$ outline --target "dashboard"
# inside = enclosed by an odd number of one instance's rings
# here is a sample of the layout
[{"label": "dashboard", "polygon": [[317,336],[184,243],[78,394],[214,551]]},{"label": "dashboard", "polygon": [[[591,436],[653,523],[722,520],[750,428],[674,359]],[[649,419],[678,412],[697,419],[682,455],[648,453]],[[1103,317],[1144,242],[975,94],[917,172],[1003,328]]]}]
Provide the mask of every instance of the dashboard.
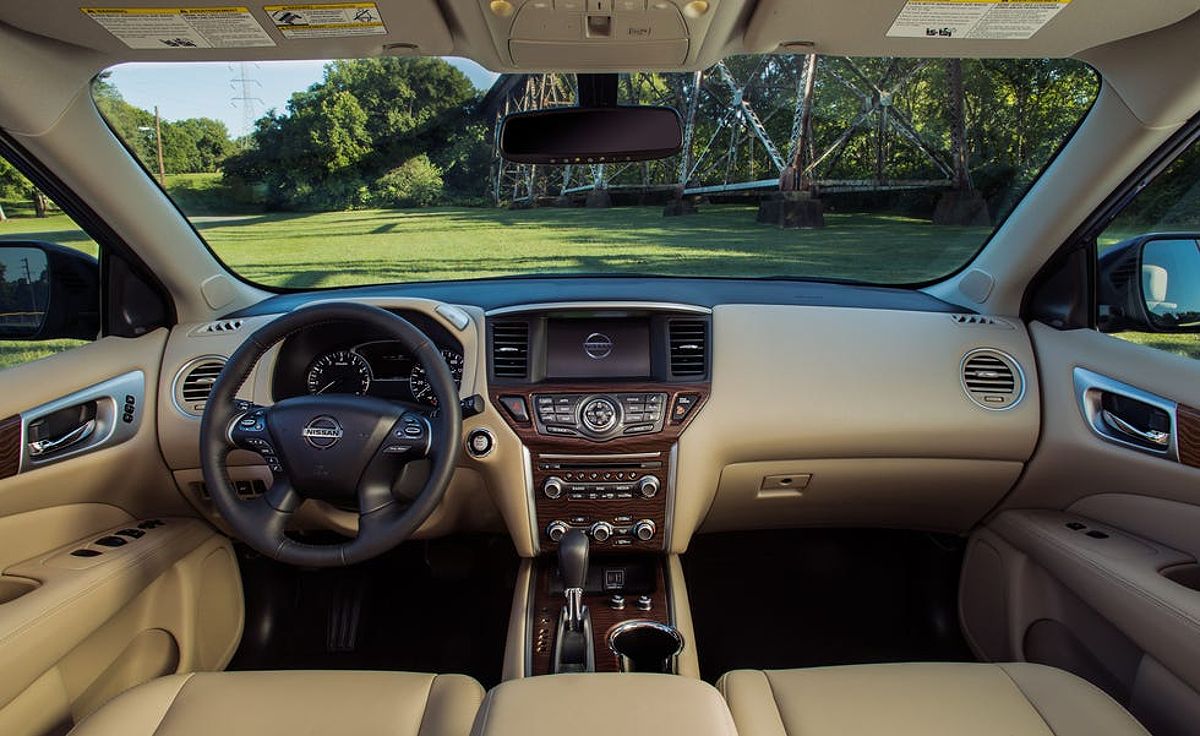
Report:
[{"label": "dashboard", "polygon": [[[349,324],[317,325],[284,341],[276,361],[273,386],[275,400],[304,395],[333,394],[365,395],[434,407],[438,402],[430,387],[425,370],[400,342],[380,337]],[[423,314],[396,310],[397,314],[409,320],[435,341],[457,385],[461,387],[464,369],[463,346],[440,325]]]}]

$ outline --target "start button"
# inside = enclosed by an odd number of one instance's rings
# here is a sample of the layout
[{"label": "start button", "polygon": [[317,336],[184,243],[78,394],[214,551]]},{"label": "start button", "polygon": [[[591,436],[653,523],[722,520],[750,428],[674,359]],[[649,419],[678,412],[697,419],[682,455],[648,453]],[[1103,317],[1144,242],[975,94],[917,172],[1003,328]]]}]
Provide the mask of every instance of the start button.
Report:
[{"label": "start button", "polygon": [[491,453],[495,446],[495,439],[491,431],[485,428],[477,428],[472,430],[468,435],[466,443],[467,450],[470,455],[476,458],[481,458],[485,457]]}]

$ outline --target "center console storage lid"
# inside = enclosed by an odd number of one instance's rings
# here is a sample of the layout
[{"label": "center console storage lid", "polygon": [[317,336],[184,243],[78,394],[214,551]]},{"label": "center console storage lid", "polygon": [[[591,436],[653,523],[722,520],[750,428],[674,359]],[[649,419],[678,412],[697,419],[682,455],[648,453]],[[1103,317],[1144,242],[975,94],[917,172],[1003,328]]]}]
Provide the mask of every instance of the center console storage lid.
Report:
[{"label": "center console storage lid", "polygon": [[716,689],[704,682],[679,676],[631,673],[587,673],[550,675],[506,681],[488,693],[476,719],[472,736],[610,736],[618,732],[624,736],[660,736],[664,734],[688,734],[692,736],[736,736],[736,730],[726,704]]}]

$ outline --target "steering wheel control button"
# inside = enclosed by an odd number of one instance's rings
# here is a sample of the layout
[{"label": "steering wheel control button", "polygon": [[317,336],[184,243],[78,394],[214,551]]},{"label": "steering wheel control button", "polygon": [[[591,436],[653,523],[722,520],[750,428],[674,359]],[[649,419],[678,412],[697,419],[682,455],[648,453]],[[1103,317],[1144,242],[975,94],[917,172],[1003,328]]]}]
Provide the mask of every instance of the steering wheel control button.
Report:
[{"label": "steering wheel control button", "polygon": [[495,447],[495,439],[492,433],[488,430],[484,428],[477,428],[470,431],[468,436],[466,446],[469,454],[476,459],[480,459],[486,457],[491,454]]},{"label": "steering wheel control button", "polygon": [[500,397],[499,401],[504,408],[515,422],[526,424],[530,422],[530,418],[524,397],[518,396],[507,395]]}]

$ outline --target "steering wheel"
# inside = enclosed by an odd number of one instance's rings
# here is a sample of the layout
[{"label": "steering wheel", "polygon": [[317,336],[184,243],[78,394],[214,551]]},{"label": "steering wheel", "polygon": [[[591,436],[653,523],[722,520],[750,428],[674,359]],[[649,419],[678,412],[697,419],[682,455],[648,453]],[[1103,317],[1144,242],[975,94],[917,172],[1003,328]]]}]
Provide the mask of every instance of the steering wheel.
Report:
[{"label": "steering wheel", "polygon": [[[203,476],[214,504],[238,537],[263,554],[283,562],[312,567],[344,566],[375,557],[404,541],[429,517],[444,495],[453,473],[462,420],[458,390],[438,347],[412,323],[390,312],[370,305],[336,302],[296,310],[275,320],[249,336],[232,355],[213,386],[201,423],[200,447]],[[284,399],[266,408],[234,400],[237,393],[267,349],[303,329],[328,322],[357,322],[400,342],[425,370],[440,409],[431,417],[415,405],[356,395],[318,395]],[[305,498],[358,506],[358,536],[341,544],[315,545],[295,541],[284,533],[289,518]],[[235,447],[260,454],[274,474],[274,482],[263,496],[240,499],[228,477],[226,458]],[[432,467],[421,490],[407,495],[398,482],[406,464],[427,457]]]}]

